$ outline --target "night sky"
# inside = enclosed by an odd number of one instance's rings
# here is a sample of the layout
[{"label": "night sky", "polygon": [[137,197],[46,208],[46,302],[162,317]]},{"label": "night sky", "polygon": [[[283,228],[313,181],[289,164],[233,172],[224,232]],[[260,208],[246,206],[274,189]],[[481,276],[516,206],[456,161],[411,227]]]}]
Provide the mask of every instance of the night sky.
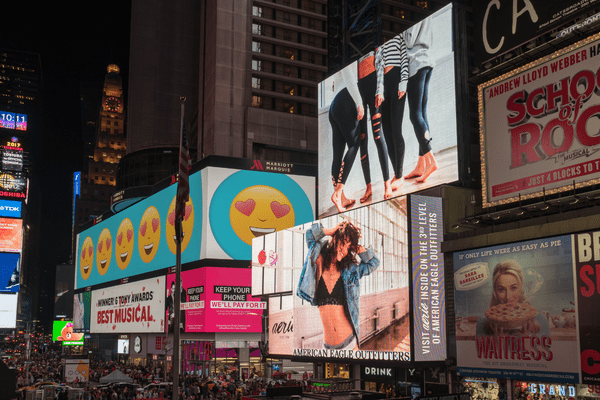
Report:
[{"label": "night sky", "polygon": [[45,280],[47,293],[54,294],[54,265],[69,262],[71,233],[71,189],[73,172],[81,168],[82,162],[81,120],[78,89],[80,82],[103,82],[108,63],[116,63],[121,69],[121,75],[126,86],[128,74],[131,4],[131,0],[110,2],[40,2],[24,1],[3,3],[0,24],[0,48],[32,52],[41,54],[43,89],[42,97],[44,113],[43,129],[34,133],[39,134],[43,149],[42,160],[34,160],[36,173],[42,177],[42,194],[44,201],[42,212],[41,241],[42,266],[49,274]]}]

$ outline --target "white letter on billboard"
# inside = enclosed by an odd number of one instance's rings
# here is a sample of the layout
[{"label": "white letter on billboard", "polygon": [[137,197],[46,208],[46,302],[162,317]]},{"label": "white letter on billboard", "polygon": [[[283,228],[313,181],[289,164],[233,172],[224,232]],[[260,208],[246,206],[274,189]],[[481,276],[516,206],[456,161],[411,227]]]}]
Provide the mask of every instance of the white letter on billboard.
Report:
[{"label": "white letter on billboard", "polygon": [[589,262],[592,258],[591,243],[591,239],[589,234],[579,234],[578,237],[579,259],[579,262]]},{"label": "white letter on billboard", "polygon": [[515,34],[516,30],[517,21],[518,17],[527,11],[530,13],[532,22],[538,22],[538,16],[530,0],[524,0],[525,7],[519,11],[517,11],[517,4],[518,0],[513,0],[513,14],[512,29],[512,33]]},{"label": "white letter on billboard", "polygon": [[487,34],[487,23],[491,6],[495,5],[499,11],[500,7],[500,3],[499,0],[492,0],[488,5],[484,17],[483,24],[482,28],[483,42],[485,49],[489,54],[493,54],[499,51],[502,46],[504,41],[504,37],[502,37],[498,46],[492,49],[488,43]]}]

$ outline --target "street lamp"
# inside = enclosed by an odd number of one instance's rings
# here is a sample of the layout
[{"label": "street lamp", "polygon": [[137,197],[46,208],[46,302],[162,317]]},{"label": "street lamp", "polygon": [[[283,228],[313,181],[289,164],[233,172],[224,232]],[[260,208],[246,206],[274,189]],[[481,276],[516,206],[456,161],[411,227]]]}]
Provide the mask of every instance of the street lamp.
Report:
[{"label": "street lamp", "polygon": [[[249,311],[248,315],[252,315],[261,316],[262,320],[261,341],[259,346],[261,353],[261,358],[264,365],[263,369],[266,375],[268,375],[267,370],[268,341],[266,339],[266,334],[268,330],[268,325],[267,323],[268,315],[261,314],[250,312]],[[272,365],[271,368],[272,371]]]}]

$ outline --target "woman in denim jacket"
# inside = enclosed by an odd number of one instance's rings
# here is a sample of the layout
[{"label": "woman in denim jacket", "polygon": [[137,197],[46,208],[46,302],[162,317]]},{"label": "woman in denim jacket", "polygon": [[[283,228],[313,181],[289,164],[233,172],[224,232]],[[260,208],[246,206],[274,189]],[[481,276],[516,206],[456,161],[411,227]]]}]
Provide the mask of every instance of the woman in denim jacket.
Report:
[{"label": "woman in denim jacket", "polygon": [[[360,229],[348,221],[344,221],[333,228],[323,228],[320,223],[314,224],[306,233],[306,239],[309,252],[300,277],[297,294],[301,298],[318,307],[324,330],[324,347],[328,349],[343,350],[358,350],[359,322],[360,278],[369,274],[379,266],[379,260],[371,248],[366,249],[357,243],[360,237]],[[325,236],[332,237],[328,240]],[[360,260],[358,264],[357,255]]]}]

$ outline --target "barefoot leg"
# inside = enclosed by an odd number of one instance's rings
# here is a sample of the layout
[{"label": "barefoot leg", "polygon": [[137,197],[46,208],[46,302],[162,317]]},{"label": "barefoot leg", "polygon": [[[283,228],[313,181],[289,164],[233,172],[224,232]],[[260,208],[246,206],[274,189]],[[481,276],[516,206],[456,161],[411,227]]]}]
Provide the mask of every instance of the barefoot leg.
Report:
[{"label": "barefoot leg", "polygon": [[391,185],[390,181],[385,181],[384,184],[384,199],[386,200],[392,198],[393,196]]},{"label": "barefoot leg", "polygon": [[363,203],[367,202],[372,196],[372,192],[371,183],[368,183],[366,187],[365,194],[361,197],[360,202]]},{"label": "barefoot leg", "polygon": [[346,194],[342,191],[341,195],[342,201],[342,203],[345,208],[349,208],[353,206],[356,202],[357,201],[353,199],[349,199],[344,195]]},{"label": "barefoot leg", "polygon": [[343,212],[345,211],[345,207],[343,205],[342,197],[343,193],[343,189],[344,185],[342,184],[337,184],[334,189],[334,193],[332,194],[331,199],[333,203],[336,207],[338,211],[339,212]]},{"label": "barefoot leg", "polygon": [[400,178],[394,177],[391,182],[391,187],[393,191],[395,191],[403,187],[404,180],[401,176]]},{"label": "barefoot leg", "polygon": [[425,182],[428,177],[435,171],[437,170],[438,166],[432,151],[430,151],[424,155],[425,161],[425,168],[424,172],[421,177],[419,177],[416,181],[417,183],[421,183]]},{"label": "barefoot leg", "polygon": [[417,164],[413,171],[404,177],[406,179],[412,179],[420,176],[424,173],[425,167],[425,160],[424,156],[420,156],[419,155]]}]

